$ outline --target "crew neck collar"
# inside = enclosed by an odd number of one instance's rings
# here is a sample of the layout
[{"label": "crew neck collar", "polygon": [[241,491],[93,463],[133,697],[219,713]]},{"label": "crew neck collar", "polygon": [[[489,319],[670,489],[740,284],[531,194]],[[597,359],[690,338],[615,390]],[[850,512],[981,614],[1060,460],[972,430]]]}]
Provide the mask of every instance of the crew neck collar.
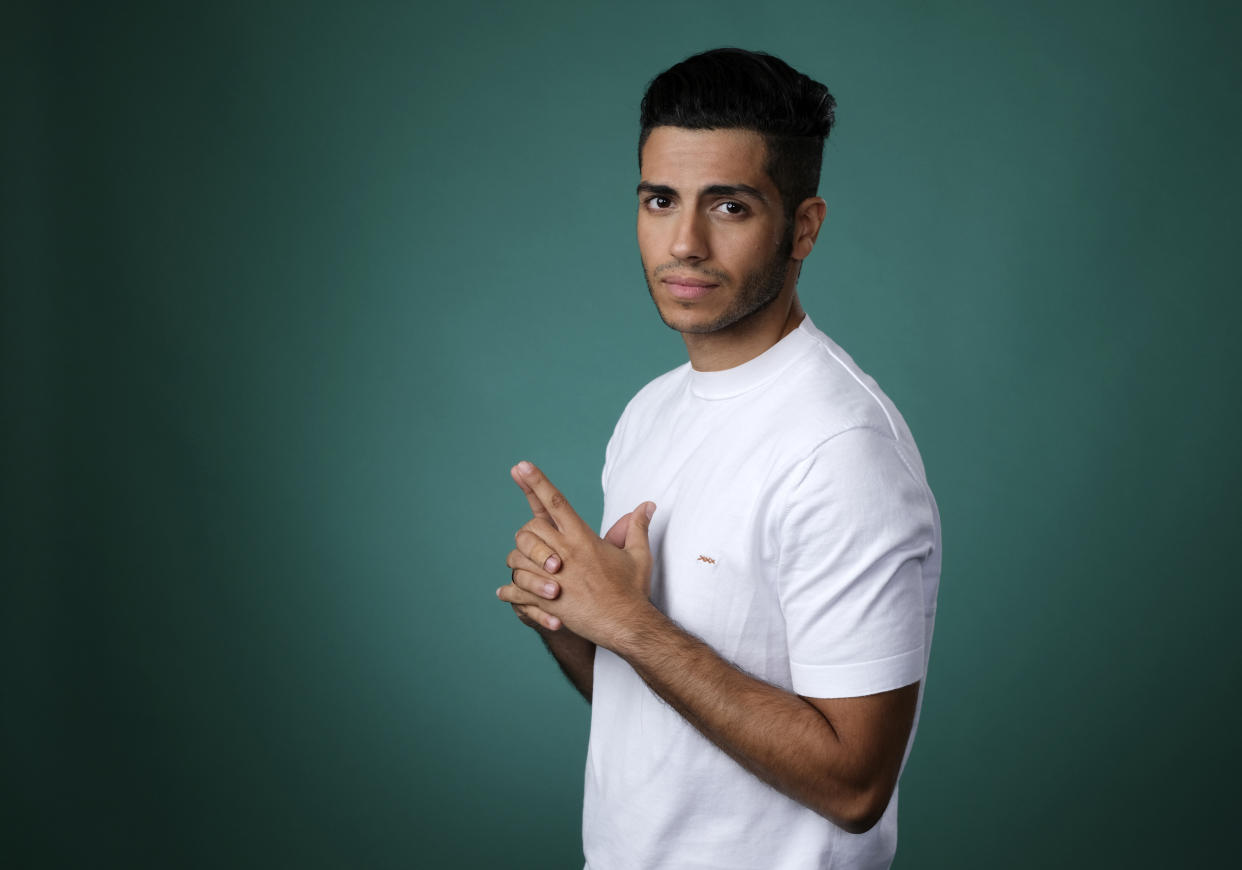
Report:
[{"label": "crew neck collar", "polygon": [[697,371],[689,364],[690,384],[691,392],[696,396],[706,399],[724,399],[742,394],[771,380],[808,349],[815,344],[814,334],[815,328],[808,314],[804,316],[798,326],[763,353],[735,367],[717,371]]}]

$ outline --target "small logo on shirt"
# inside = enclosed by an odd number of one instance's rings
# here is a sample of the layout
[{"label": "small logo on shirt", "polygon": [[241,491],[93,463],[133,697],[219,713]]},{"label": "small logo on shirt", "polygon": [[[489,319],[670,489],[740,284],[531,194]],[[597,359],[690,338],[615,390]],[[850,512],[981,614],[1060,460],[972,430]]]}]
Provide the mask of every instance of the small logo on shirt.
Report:
[{"label": "small logo on shirt", "polygon": [[716,564],[716,559],[705,555],[698,555],[698,561],[709,564],[714,565]]}]

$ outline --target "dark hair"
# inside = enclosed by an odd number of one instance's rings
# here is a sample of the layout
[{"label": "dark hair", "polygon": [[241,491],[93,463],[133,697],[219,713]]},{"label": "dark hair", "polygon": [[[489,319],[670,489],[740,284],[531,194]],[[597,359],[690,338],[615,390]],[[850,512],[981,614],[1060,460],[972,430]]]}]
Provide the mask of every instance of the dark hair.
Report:
[{"label": "dark hair", "polygon": [[763,135],[766,146],[766,170],[780,193],[787,218],[791,218],[798,204],[817,193],[824,143],[834,123],[835,100],[826,88],[772,55],[735,48],[719,48],[690,57],[658,75],[648,86],[640,107],[639,162],[645,142],[655,126],[673,126],[691,129],[751,129]]}]

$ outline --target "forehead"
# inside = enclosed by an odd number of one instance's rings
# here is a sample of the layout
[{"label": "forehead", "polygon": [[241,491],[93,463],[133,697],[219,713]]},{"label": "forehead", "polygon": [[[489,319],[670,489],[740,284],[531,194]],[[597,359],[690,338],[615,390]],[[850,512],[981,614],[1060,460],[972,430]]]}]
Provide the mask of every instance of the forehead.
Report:
[{"label": "forehead", "polygon": [[762,135],[754,131],[743,129],[701,130],[667,126],[653,128],[643,147],[641,157],[641,174],[644,181],[666,185],[679,189],[691,189],[713,184],[747,184],[760,189],[773,186],[765,170],[766,148]]}]

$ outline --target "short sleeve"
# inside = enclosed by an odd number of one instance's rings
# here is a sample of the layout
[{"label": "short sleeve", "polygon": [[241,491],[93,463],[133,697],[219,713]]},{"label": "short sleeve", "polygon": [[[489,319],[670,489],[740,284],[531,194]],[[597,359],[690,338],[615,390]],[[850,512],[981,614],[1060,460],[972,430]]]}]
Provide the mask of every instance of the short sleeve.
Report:
[{"label": "short sleeve", "polygon": [[605,460],[601,472],[601,488],[603,492],[607,492],[612,471],[617,455],[621,448],[626,423],[632,404],[632,400],[626,406],[614,427],[613,432],[605,448]]},{"label": "short sleeve", "polygon": [[924,563],[935,547],[935,520],[929,491],[902,456],[901,445],[885,432],[867,428],[845,430],[822,444],[793,470],[780,524],[779,596],[785,619],[794,692],[810,698],[856,697],[891,690],[923,679],[926,659]]},{"label": "short sleeve", "polygon": [[629,416],[633,400],[626,406],[614,427],[613,432],[605,448],[605,457],[601,473],[601,489],[604,496],[604,513],[600,521],[599,534],[603,536],[612,523],[609,516],[609,507],[608,496],[611,478],[616,465],[618,455],[621,451],[625,435],[626,423]]}]

